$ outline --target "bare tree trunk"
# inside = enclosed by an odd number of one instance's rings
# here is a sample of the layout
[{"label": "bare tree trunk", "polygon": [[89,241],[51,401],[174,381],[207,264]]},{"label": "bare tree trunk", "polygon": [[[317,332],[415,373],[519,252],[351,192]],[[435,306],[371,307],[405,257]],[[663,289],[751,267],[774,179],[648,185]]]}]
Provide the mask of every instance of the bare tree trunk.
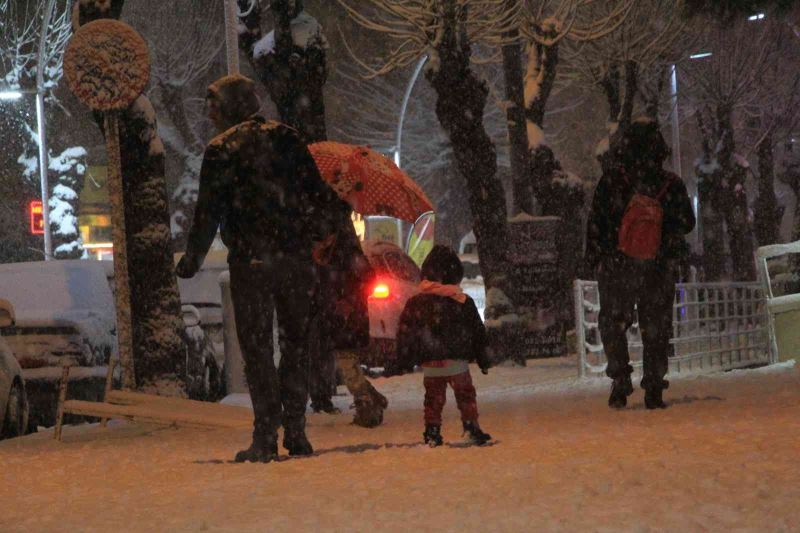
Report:
[{"label": "bare tree trunk", "polygon": [[[158,138],[152,106],[146,96],[140,96],[130,108],[120,113],[119,120],[124,202],[128,249],[128,264],[133,330],[133,350],[137,386],[141,389],[170,394],[184,394],[185,358],[186,348],[182,338],[183,326],[179,293],[174,269],[169,226],[169,200],[166,186],[164,153],[156,149],[162,145]],[[82,24],[100,18],[118,18],[124,1],[116,0],[111,3],[93,0],[77,4]],[[95,118],[102,129],[102,118],[98,114]]]},{"label": "bare tree trunk", "polygon": [[524,92],[523,88],[524,84],[520,45],[515,43],[502,48],[506,98],[508,102],[506,111],[510,145],[510,160],[512,176],[512,215],[521,212],[533,214],[533,194],[529,177],[529,167],[528,141],[525,123]]},{"label": "bare tree trunk", "polygon": [[[546,106],[554,85],[559,57],[558,45],[550,46],[545,46],[538,43],[531,43],[528,47],[528,71],[526,75],[526,83],[534,85],[528,88],[533,94],[527,95],[525,108],[526,121],[536,127],[528,127],[529,134],[543,135]],[[530,179],[534,193],[542,206],[554,204],[551,187],[555,172],[561,168],[552,151],[543,141],[528,139],[530,152]],[[556,212],[541,212],[543,214],[556,216]]]},{"label": "bare tree trunk", "polygon": [[195,170],[189,163],[192,158],[196,158],[203,153],[204,145],[199,139],[183,137],[180,132],[191,132],[192,128],[182,100],[184,96],[181,89],[168,83],[164,83],[160,81],[159,85],[161,100],[159,108],[166,114],[174,129],[172,137],[178,140],[168,144],[181,159],[181,167],[183,171],[176,193],[173,197],[173,205],[176,213],[173,219],[173,223],[179,226],[180,230],[172,234],[173,241],[172,245],[174,250],[179,251],[185,250],[190,225],[193,218],[199,184],[199,164]]},{"label": "bare tree trunk", "polygon": [[726,255],[724,241],[724,218],[717,204],[718,194],[713,191],[714,186],[713,182],[717,179],[717,175],[706,175],[700,174],[699,192],[701,225],[702,229],[704,281],[715,282],[721,280],[725,272]]},{"label": "bare tree trunk", "polygon": [[303,10],[302,0],[273,0],[269,5],[275,25],[274,31],[275,46],[273,51],[255,57],[254,46],[261,38],[261,7],[258,3],[247,18],[241,20],[248,32],[240,35],[239,45],[246,53],[258,76],[275,103],[282,121],[298,130],[307,144],[327,139],[323,90],[327,79],[326,54],[324,47],[315,45],[302,48],[294,43],[290,24]]},{"label": "bare tree trunk", "polygon": [[426,77],[437,94],[436,113],[442,126],[450,138],[459,170],[466,180],[481,269],[488,289],[500,286],[506,272],[506,249],[508,241],[507,212],[503,187],[496,175],[497,169],[495,146],[487,134],[483,122],[483,117],[488,95],[486,84],[477,78],[470,68],[470,45],[462,23],[457,20],[453,0],[443,0],[443,34],[435,50],[438,55],[438,67],[426,71]]},{"label": "bare tree trunk", "polygon": [[755,279],[755,270],[753,256],[754,248],[752,230],[749,217],[745,184],[746,172],[735,161],[735,144],[732,120],[732,107],[724,102],[717,106],[717,125],[720,136],[720,149],[718,155],[721,174],[721,182],[718,191],[720,195],[719,202],[726,224],[734,279],[738,281],[746,281]]},{"label": "bare tree trunk", "polygon": [[754,228],[757,241],[760,246],[779,242],[779,231],[783,210],[778,204],[774,186],[774,140],[771,131],[762,141],[758,148],[759,175],[758,180],[759,193],[756,202]]}]

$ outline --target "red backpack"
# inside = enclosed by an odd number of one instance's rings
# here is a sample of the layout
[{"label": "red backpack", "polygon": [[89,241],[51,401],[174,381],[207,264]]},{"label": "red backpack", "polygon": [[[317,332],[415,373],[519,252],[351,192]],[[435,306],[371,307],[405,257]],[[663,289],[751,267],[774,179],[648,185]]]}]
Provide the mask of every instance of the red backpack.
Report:
[{"label": "red backpack", "polygon": [[671,185],[674,178],[670,176],[658,194],[655,198],[639,193],[635,193],[627,205],[618,234],[618,249],[626,255],[639,260],[652,260],[656,258],[661,243],[663,218],[663,209],[661,205],[661,201]]}]

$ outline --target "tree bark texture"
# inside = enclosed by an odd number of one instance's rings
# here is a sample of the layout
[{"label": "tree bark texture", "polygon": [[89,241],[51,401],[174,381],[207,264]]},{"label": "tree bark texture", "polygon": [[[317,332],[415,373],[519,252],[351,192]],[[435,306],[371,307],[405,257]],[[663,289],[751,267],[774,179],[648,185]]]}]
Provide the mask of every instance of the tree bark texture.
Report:
[{"label": "tree bark texture", "polygon": [[732,106],[721,102],[716,109],[720,144],[718,155],[720,170],[720,187],[712,189],[719,194],[718,203],[721,207],[727,229],[731,257],[733,278],[737,281],[755,280],[754,247],[752,229],[749,219],[748,206],[745,184],[746,170],[735,162],[735,144],[732,120]]},{"label": "tree bark texture", "polygon": [[699,181],[698,188],[702,232],[704,280],[711,282],[721,281],[726,271],[726,261],[724,223],[724,218],[718,203],[719,194],[714,190],[720,187],[716,183],[718,176],[698,172]]},{"label": "tree bark texture", "polygon": [[485,83],[478,79],[470,68],[470,44],[456,17],[454,4],[446,1],[443,17],[444,28],[442,38],[437,44],[438,68],[431,68],[426,73],[426,77],[437,94],[436,111],[438,119],[450,138],[458,167],[466,182],[479,256],[480,266],[488,289],[501,286],[506,271],[506,249],[508,241],[507,212],[503,187],[496,175],[497,171],[496,150],[484,127],[483,116],[489,90]]},{"label": "tree bark texture", "polygon": [[[526,74],[526,83],[535,83],[536,91],[527,99],[525,112],[526,120],[537,126],[543,135],[546,106],[554,85],[557,71],[558,59],[558,45],[547,46],[537,43],[530,43],[527,47],[528,55],[528,70]],[[534,195],[539,202],[542,214],[559,216],[551,212],[545,212],[544,206],[558,203],[558,198],[547,198],[553,194],[553,184],[554,172],[561,167],[551,149],[544,144],[529,144],[530,180]]]},{"label": "tree bark texture", "polygon": [[[154,110],[146,96],[142,95],[126,110],[119,114],[120,151],[122,167],[123,192],[128,250],[128,264],[133,334],[133,352],[137,387],[141,390],[153,390],[181,395],[185,389],[184,385],[186,348],[182,339],[183,327],[179,290],[174,270],[169,221],[169,202],[165,177],[165,164],[163,147],[157,133]],[[83,23],[100,18],[118,18],[124,2],[120,0],[109,3],[97,0],[80,4],[80,18]],[[102,117],[96,114],[95,119],[102,129]],[[167,388],[163,387],[164,382],[171,383]]]},{"label": "tree bark texture", "polygon": [[502,47],[505,88],[507,103],[507,122],[510,144],[510,163],[512,175],[512,214],[516,214],[521,212],[533,214],[533,192],[529,175],[529,166],[528,141],[525,120],[524,93],[524,83],[520,45],[515,43]]},{"label": "tree bark texture", "polygon": [[[326,52],[321,46],[298,47],[294,44],[291,29],[291,21],[303,11],[303,4],[298,0],[273,0],[269,6],[274,22],[275,47],[271,53],[254,57],[254,45],[262,38],[261,21],[262,16],[260,4],[253,7],[252,12],[241,21],[248,31],[240,35],[239,43],[277,108],[281,121],[298,130],[306,144],[327,139],[323,90],[327,79]],[[242,1],[239,7],[247,7],[248,2]]]},{"label": "tree bark texture", "polygon": [[770,132],[762,141],[758,148],[758,165],[759,169],[758,186],[758,197],[756,201],[754,226],[757,242],[759,246],[778,243],[780,225],[783,214],[783,208],[778,203],[774,186],[774,142],[773,137]]}]

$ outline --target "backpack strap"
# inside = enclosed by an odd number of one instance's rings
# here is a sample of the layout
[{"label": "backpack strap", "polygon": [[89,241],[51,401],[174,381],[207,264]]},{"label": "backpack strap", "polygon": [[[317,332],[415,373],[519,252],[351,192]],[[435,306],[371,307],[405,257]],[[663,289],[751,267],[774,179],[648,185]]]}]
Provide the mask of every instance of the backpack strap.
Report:
[{"label": "backpack strap", "polygon": [[656,200],[661,201],[667,192],[669,188],[676,179],[672,174],[668,174],[667,179],[660,191],[655,198]]}]

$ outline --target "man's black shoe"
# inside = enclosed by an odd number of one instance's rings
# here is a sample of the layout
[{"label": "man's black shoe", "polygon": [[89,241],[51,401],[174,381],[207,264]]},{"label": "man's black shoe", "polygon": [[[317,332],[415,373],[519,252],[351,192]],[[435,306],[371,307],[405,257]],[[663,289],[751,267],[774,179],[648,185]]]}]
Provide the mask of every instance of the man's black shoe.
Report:
[{"label": "man's black shoe", "polygon": [[238,452],[235,457],[234,461],[238,463],[249,462],[256,462],[267,463],[277,459],[278,455],[277,450],[277,441],[275,437],[270,438],[255,438],[249,448]]},{"label": "man's black shoe", "polygon": [[340,414],[341,410],[334,406],[330,399],[326,399],[318,402],[312,401],[311,405],[312,409],[315,413],[324,413],[334,415]]},{"label": "man's black shoe", "polygon": [[285,430],[283,442],[283,447],[288,451],[290,456],[307,456],[313,454],[313,448],[311,444],[308,440],[303,430],[298,431],[294,430]]},{"label": "man's black shoe", "polygon": [[616,409],[624,408],[627,404],[627,397],[633,393],[633,388],[630,375],[619,378],[615,378],[612,383],[611,392],[608,401],[609,407]]},{"label": "man's black shoe", "polygon": [[667,404],[663,400],[662,396],[663,388],[647,389],[645,395],[645,405],[647,409],[663,409],[667,408]]}]

